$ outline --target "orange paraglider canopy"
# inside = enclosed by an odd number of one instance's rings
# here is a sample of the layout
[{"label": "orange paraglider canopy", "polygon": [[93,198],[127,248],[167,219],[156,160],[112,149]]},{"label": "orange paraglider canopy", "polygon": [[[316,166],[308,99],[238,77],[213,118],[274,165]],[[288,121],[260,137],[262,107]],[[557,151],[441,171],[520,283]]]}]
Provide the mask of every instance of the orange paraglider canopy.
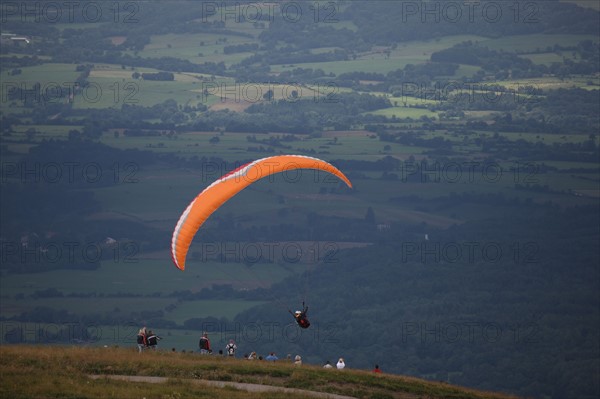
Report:
[{"label": "orange paraglider canopy", "polygon": [[227,201],[249,185],[263,178],[273,174],[296,169],[318,169],[332,174],[343,180],[351,189],[352,183],[342,172],[332,165],[322,160],[311,157],[296,155],[280,155],[257,160],[242,166],[226,174],[211,184],[198,195],[189,205],[180,217],[173,232],[171,247],[171,254],[174,265],[184,271],[187,252],[196,233],[209,216]]}]

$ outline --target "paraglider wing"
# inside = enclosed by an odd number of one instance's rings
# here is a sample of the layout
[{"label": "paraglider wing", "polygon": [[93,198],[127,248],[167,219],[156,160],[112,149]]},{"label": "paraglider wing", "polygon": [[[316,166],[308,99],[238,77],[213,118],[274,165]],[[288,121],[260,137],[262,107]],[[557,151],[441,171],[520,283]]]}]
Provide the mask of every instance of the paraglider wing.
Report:
[{"label": "paraglider wing", "polygon": [[184,270],[187,252],[197,231],[210,215],[229,199],[251,184],[269,175],[296,169],[316,169],[330,173],[338,177],[350,187],[353,187],[348,178],[334,166],[320,159],[297,155],[281,155],[260,159],[246,164],[223,176],[211,184],[194,199],[185,210],[177,223],[173,233],[171,245],[171,254],[173,262],[180,270]]}]

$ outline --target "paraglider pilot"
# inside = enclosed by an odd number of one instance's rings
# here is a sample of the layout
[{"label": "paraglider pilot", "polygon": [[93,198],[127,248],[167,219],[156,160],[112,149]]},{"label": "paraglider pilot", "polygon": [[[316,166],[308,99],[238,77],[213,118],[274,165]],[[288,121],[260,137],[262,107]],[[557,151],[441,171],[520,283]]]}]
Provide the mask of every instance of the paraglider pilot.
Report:
[{"label": "paraglider pilot", "polygon": [[307,316],[308,307],[306,307],[303,301],[302,307],[303,305],[303,309],[302,311],[298,310],[293,313],[289,310],[290,314],[294,317],[299,326],[304,329],[308,328],[310,325],[309,319],[308,321]]}]

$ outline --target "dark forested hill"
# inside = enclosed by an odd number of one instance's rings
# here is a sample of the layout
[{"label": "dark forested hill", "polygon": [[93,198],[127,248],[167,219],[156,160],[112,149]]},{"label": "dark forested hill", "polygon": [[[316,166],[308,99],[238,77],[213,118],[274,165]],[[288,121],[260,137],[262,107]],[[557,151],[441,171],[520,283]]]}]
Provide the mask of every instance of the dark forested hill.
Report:
[{"label": "dark forested hill", "polygon": [[[376,363],[390,371],[457,383],[484,389],[495,388],[527,396],[570,397],[592,397],[599,388],[596,375],[598,365],[594,355],[599,349],[600,335],[591,326],[600,324],[600,313],[597,306],[600,287],[599,259],[594,243],[598,238],[599,215],[597,207],[562,211],[553,207],[532,206],[501,211],[503,217],[496,216],[443,231],[429,232],[428,239],[400,237],[364,248],[343,251],[334,262],[323,264],[309,276],[310,284],[307,294],[318,333],[303,335],[299,340],[277,348],[283,353],[291,349],[310,353],[310,359],[321,360],[343,356],[349,363],[366,369]],[[239,321],[278,319],[273,308],[247,313],[239,317]],[[292,280],[274,290],[274,297],[285,298],[298,290],[298,280]]]}]

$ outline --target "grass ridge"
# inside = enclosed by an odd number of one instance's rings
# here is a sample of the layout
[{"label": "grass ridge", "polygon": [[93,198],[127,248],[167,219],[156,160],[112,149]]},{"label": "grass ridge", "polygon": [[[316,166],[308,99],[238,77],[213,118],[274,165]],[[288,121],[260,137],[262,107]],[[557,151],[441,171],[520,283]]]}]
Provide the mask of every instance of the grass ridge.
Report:
[{"label": "grass ridge", "polygon": [[[289,399],[311,397],[306,393],[294,391],[252,392],[232,387],[232,383],[244,383],[296,389],[368,399],[450,398],[459,399],[503,399],[515,397],[497,393],[480,391],[416,378],[389,374],[375,374],[368,371],[347,369],[342,371],[323,369],[319,366],[307,365],[297,366],[284,361],[272,362],[237,359],[215,356],[201,356],[194,353],[148,352],[140,354],[130,348],[112,348],[94,347],[3,345],[0,349],[0,398],[18,399],[23,398],[150,398],[171,399],[194,398],[283,398]],[[106,378],[91,379],[89,375],[116,376],[164,377],[166,382],[153,384],[141,381],[129,381]],[[216,384],[198,384],[199,380],[227,383],[222,386]]]}]

